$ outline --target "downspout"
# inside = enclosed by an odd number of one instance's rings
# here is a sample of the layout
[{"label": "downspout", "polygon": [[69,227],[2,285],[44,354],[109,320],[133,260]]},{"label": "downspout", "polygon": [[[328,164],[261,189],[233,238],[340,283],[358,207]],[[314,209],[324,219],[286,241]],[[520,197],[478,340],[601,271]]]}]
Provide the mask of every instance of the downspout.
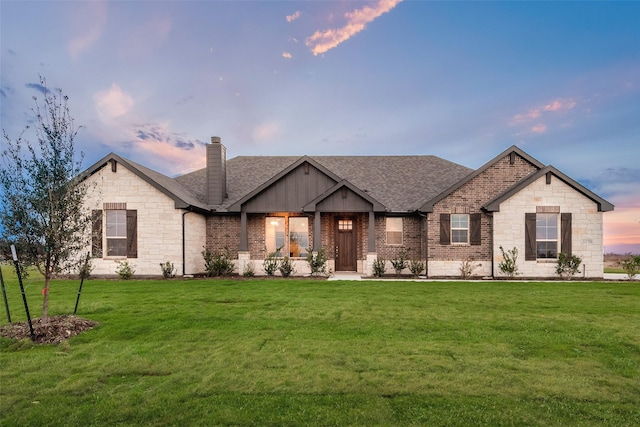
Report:
[{"label": "downspout", "polygon": [[425,248],[425,252],[424,256],[425,260],[425,277],[429,278],[428,273],[429,264],[428,261],[428,253],[429,249],[428,234],[429,231],[428,226],[428,214],[424,214],[418,211],[416,211],[420,217],[424,218],[425,222],[425,227],[421,227],[421,233],[423,233],[426,229],[426,236],[421,236],[423,239],[426,237],[426,240],[424,242]]},{"label": "downspout", "polygon": [[182,276],[184,277],[186,274],[186,241],[185,232],[186,228],[185,223],[185,215],[191,212],[188,210],[184,212],[182,214]]},{"label": "downspout", "polygon": [[495,272],[494,267],[495,269],[494,252],[494,233],[493,214],[483,209],[484,211],[490,219],[491,226],[490,229],[491,230],[490,235],[490,245],[491,267],[491,275],[492,279],[495,279]]}]

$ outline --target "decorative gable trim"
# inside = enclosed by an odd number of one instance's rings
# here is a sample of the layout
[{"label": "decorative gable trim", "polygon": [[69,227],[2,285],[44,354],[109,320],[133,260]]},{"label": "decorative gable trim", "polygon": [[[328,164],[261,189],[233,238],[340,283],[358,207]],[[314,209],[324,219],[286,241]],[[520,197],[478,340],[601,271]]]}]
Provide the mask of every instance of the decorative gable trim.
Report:
[{"label": "decorative gable trim", "polygon": [[[126,159],[114,153],[110,153],[85,170],[80,176],[80,180],[85,180],[99,171],[108,165],[114,170],[114,165],[119,163],[146,182],[174,201],[176,209],[185,209],[199,213],[206,214],[211,211],[204,205],[197,202],[195,198],[185,195],[189,192],[181,186],[178,182],[158,172],[153,171]],[[168,187],[178,190],[178,194]],[[159,181],[166,183],[165,185]]]},{"label": "decorative gable trim", "polygon": [[500,212],[500,204],[543,176],[547,179],[551,175],[560,180],[597,204],[599,212],[606,212],[614,210],[614,205],[592,192],[582,185],[567,176],[552,166],[548,166],[530,175],[514,185],[503,193],[484,205],[483,209],[489,212]]},{"label": "decorative gable trim", "polygon": [[372,197],[367,193],[361,190],[347,180],[342,180],[319,196],[305,205],[303,209],[304,212],[316,212],[318,205],[340,191],[341,192],[340,197],[345,199],[349,191],[364,200],[370,204],[374,212],[382,212],[386,211],[385,206]]},{"label": "decorative gable trim", "polygon": [[336,182],[341,181],[341,178],[313,159],[308,156],[303,156],[294,162],[264,183],[228,207],[228,212],[240,212],[243,204],[244,204],[264,191],[281,179],[302,165],[304,165],[305,174],[308,173],[308,167],[305,163],[314,167],[331,179]]},{"label": "decorative gable trim", "polygon": [[426,202],[420,209],[421,212],[433,212],[434,205],[482,173],[501,160],[508,156],[510,164],[514,164],[516,154],[539,169],[545,168],[543,164],[514,145],[497,156],[475,171],[469,174],[434,198]]}]

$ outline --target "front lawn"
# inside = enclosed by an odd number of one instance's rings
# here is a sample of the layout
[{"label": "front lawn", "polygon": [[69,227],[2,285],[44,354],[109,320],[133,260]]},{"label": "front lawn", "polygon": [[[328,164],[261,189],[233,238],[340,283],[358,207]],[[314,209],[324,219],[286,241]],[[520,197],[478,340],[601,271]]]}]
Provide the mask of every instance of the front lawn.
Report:
[{"label": "front lawn", "polygon": [[[122,281],[86,280],[77,315],[100,322],[97,327],[59,345],[38,345],[0,337],[0,406],[2,425],[155,425],[368,425],[640,425],[640,287],[639,283],[557,282],[341,282],[310,280],[216,280]],[[73,313],[79,281],[55,281],[51,290],[51,315]],[[13,321],[26,318],[16,279],[6,281]],[[25,281],[32,315],[40,315],[41,281],[36,278]],[[0,324],[7,324],[2,308]]]}]

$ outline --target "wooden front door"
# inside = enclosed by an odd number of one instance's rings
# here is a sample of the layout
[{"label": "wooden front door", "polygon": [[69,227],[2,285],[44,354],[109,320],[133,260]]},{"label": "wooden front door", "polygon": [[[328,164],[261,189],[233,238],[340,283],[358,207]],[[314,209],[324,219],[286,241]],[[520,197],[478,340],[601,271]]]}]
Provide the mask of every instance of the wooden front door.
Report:
[{"label": "wooden front door", "polygon": [[336,247],[335,256],[335,267],[336,271],[357,271],[356,256],[356,238],[355,221],[351,218],[339,218],[336,220],[335,243]]}]

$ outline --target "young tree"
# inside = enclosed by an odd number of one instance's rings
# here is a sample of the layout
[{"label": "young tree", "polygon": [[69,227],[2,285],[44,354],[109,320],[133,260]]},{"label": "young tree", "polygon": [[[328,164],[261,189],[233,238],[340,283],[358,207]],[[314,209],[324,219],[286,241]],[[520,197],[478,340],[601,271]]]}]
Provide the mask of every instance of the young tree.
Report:
[{"label": "young tree", "polygon": [[87,186],[80,178],[82,154],[76,156],[74,142],[78,131],[69,113],[67,96],[59,89],[52,92],[47,88],[45,79],[41,75],[40,80],[45,98],[41,102],[34,96],[34,106],[31,110],[34,116],[34,135],[37,142],[33,143],[25,136],[31,127],[27,126],[17,139],[11,139],[3,128],[2,149],[0,155],[0,191],[3,199],[0,205],[0,230],[2,241],[14,242],[25,264],[36,266],[44,278],[42,318],[46,320],[48,313],[49,290],[52,277],[70,267],[80,250],[87,246],[86,233],[90,219],[83,206]]}]

